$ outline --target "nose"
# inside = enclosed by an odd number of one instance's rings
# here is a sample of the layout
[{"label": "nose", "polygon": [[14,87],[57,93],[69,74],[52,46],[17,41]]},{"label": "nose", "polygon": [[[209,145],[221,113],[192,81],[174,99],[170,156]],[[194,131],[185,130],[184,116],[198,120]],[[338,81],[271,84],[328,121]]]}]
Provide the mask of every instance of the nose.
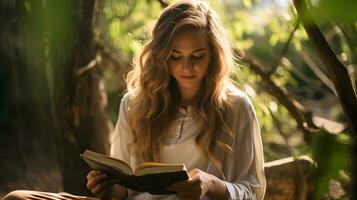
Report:
[{"label": "nose", "polygon": [[184,61],[182,68],[184,69],[191,70],[194,68],[193,61],[190,59],[185,59],[185,63]]}]

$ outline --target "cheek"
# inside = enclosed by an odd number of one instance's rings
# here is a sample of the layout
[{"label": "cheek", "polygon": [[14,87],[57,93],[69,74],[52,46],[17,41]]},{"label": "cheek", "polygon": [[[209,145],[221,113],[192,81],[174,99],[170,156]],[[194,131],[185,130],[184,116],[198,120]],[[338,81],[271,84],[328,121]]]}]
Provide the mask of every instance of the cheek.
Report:
[{"label": "cheek", "polygon": [[199,63],[199,67],[198,68],[201,73],[204,74],[206,73],[209,67],[209,63],[210,65],[209,61],[203,61]]},{"label": "cheek", "polygon": [[168,65],[170,72],[170,73],[173,77],[176,73],[177,74],[178,69],[178,65],[176,64],[172,64],[172,63]]}]

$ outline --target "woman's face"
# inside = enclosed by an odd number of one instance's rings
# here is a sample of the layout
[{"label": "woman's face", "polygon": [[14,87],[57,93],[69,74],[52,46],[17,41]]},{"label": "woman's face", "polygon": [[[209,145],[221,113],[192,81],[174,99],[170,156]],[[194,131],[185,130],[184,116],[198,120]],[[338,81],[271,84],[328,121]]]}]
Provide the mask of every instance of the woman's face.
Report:
[{"label": "woman's face", "polygon": [[182,91],[189,90],[197,90],[200,86],[203,79],[207,72],[210,63],[211,55],[211,51],[209,45],[207,41],[207,35],[201,31],[191,30],[185,30],[178,33],[174,36],[172,46],[172,51],[170,57],[168,61],[168,65],[170,68],[170,72],[172,76],[176,81],[180,90]]}]

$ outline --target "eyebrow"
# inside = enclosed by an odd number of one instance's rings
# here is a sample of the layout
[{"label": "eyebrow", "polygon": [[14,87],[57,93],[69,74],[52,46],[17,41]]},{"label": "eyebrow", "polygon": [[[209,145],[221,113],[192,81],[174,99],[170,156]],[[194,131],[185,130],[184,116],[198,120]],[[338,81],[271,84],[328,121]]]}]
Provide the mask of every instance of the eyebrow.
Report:
[{"label": "eyebrow", "polygon": [[[205,48],[202,48],[198,49],[192,52],[192,53],[196,53],[207,49]],[[182,52],[175,49],[173,49],[173,52],[178,53],[182,53]]]}]

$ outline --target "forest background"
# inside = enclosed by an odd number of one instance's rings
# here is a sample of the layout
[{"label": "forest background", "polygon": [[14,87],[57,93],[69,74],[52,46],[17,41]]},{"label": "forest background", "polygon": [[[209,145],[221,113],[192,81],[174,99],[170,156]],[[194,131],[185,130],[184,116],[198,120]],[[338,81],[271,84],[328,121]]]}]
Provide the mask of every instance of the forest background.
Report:
[{"label": "forest background", "polygon": [[[125,91],[125,74],[131,69],[133,60],[148,39],[150,30],[161,11],[172,1],[156,0],[63,0],[59,1],[43,0],[0,0],[0,161],[0,197],[14,189],[29,189],[56,192],[63,191],[85,195],[89,194],[85,186],[85,175],[89,170],[78,154],[88,149],[108,154],[110,133],[116,120],[121,97]],[[252,98],[261,126],[268,183],[266,199],[354,199],[356,162],[352,155],[356,150],[355,140],[357,133],[357,102],[356,97],[357,73],[356,69],[357,53],[357,1],[351,0],[340,1],[336,0],[210,0],[210,5],[217,11],[227,30],[238,58],[232,78]],[[282,159],[288,157],[299,160],[295,162]]]}]

